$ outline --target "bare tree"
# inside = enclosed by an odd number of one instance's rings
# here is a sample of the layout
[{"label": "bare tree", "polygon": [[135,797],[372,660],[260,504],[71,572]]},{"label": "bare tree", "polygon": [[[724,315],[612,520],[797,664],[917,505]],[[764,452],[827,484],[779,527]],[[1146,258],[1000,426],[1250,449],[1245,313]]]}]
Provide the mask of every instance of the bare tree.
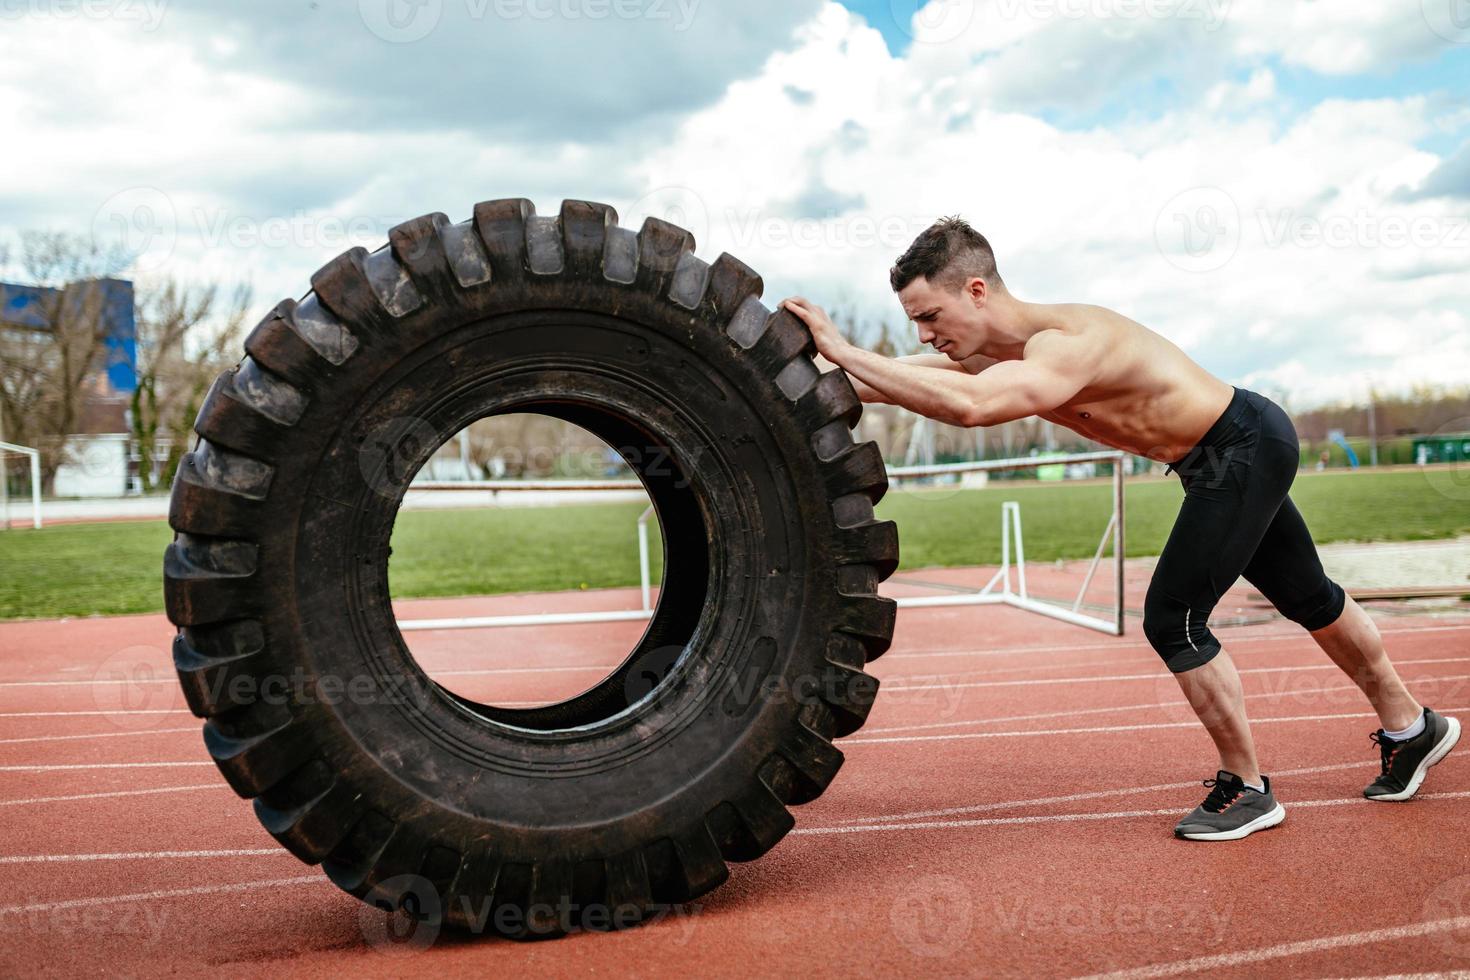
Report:
[{"label": "bare tree", "polygon": [[7,439],[42,449],[42,477],[47,490],[52,486],[57,468],[66,460],[68,437],[77,430],[89,392],[87,381],[104,365],[109,326],[105,319],[107,293],[101,279],[121,268],[124,260],[117,249],[103,249],[86,237],[57,232],[23,232],[20,237],[20,272],[32,284],[47,290],[38,294],[33,323],[9,325],[0,330],[0,431],[7,432]]},{"label": "bare tree", "polygon": [[[136,322],[137,384],[131,400],[131,433],[140,459],[139,474],[143,492],[170,484],[190,440],[190,429],[202,400],[214,378],[236,360],[235,353],[247,318],[251,295],[248,287],[238,286],[222,301],[218,285],[193,287],[167,280],[148,286],[139,299]],[[162,470],[155,473],[154,464],[161,443],[168,447]]]}]

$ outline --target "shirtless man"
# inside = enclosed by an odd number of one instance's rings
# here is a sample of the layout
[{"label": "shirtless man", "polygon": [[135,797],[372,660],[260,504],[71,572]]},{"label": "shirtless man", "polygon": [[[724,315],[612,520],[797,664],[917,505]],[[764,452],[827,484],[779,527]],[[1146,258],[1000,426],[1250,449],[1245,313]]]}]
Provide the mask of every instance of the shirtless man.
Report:
[{"label": "shirtless man", "polygon": [[892,403],[953,426],[989,426],[1036,415],[1110,446],[1166,463],[1182,480],[1185,499],[1146,596],[1143,629],[1215,743],[1221,763],[1206,800],[1176,825],[1175,836],[1193,840],[1235,840],[1280,823],[1285,814],[1258,765],[1237,669],[1206,624],[1221,596],[1243,574],[1284,616],[1302,626],[1369,699],[1383,727],[1371,735],[1381,751],[1381,775],[1363,791],[1369,800],[1404,801],[1415,795],[1428,768],[1444,757],[1459,739],[1460,722],[1419,706],[1398,677],[1372,619],[1325,574],[1313,541],[1288,493],[1300,463],[1297,435],[1286,413],[1267,398],[1216,379],[1166,338],[1111,310],[1082,304],[1041,305],[1022,301],[1007,291],[988,241],[959,218],[947,218],[925,230],[890,270],[891,285],[930,353],[893,359],[846,342],[821,308],[798,296],[781,304],[809,326],[821,356],[847,373],[862,401]]}]

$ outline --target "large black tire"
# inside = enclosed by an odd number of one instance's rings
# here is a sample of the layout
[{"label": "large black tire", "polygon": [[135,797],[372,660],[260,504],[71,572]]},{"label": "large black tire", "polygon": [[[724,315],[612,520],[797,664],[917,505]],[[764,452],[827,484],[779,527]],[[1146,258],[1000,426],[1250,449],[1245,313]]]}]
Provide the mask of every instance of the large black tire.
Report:
[{"label": "large black tire", "polygon": [[[317,272],[305,300],[282,302],[248,337],[243,361],[216,381],[194,424],[200,440],[182,464],[172,495],[164,584],[179,677],[212,759],[278,842],[349,892],[386,907],[437,911],[448,924],[535,936],[597,921],[616,924],[704,893],[727,878],[727,863],[761,856],[794,825],[787,807],[819,796],[843,761],[831,740],[862,726],[878,686],[861,668],[889,646],[896,607],[875,592],[898,563],[896,528],[872,515],[888,484],[877,447],[850,438],[862,408],[844,374],[814,369],[810,332],[789,314],[762,306],[760,278],[729,254],[701,262],[688,231],[651,218],[634,234],[604,205],[567,200],[558,217],[538,217],[528,200],[482,202],[463,224],[435,213],[398,226],[380,251],[350,250]],[[667,558],[660,602],[647,631],[619,671],[589,692],[548,708],[510,709],[472,703],[431,682],[409,654],[389,607],[389,539],[407,481],[438,445],[473,419],[510,411],[535,411],[579,423],[625,453],[659,510]]]}]

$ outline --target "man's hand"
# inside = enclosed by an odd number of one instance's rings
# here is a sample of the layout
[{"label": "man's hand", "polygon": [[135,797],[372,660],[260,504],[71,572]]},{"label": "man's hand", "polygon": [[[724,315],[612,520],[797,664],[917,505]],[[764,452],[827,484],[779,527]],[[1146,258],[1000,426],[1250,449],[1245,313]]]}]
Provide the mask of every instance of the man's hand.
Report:
[{"label": "man's hand", "polygon": [[842,366],[844,357],[855,348],[844,339],[825,311],[821,307],[802,297],[794,296],[781,301],[780,307],[789,311],[807,325],[813,337],[818,352],[830,362]]}]

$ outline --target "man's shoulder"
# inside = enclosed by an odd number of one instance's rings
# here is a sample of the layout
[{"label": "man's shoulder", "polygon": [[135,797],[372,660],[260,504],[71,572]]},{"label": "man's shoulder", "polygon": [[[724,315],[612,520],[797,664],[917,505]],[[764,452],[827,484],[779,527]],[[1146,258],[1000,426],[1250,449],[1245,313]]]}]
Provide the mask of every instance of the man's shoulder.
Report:
[{"label": "man's shoulder", "polygon": [[1029,355],[1035,345],[1035,350],[1085,347],[1095,344],[1110,345],[1116,341],[1118,334],[1147,329],[1136,321],[1110,308],[1091,304],[1065,304],[1058,307],[1057,327],[1037,332],[1025,347]]}]

